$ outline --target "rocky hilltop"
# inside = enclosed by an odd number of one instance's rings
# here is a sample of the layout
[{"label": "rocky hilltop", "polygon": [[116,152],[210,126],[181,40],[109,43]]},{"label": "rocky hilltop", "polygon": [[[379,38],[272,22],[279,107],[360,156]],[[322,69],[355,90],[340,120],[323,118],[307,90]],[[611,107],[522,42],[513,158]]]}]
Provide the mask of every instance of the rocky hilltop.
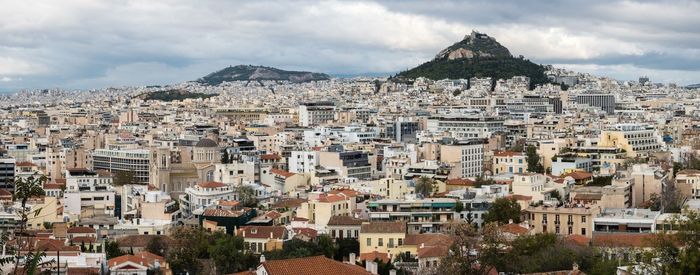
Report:
[{"label": "rocky hilltop", "polygon": [[473,31],[462,40],[440,51],[435,58],[412,69],[401,72],[394,77],[398,79],[412,79],[423,77],[436,80],[443,79],[468,79],[472,77],[490,77],[494,79],[506,79],[516,76],[528,76],[532,86],[549,82],[544,72],[545,68],[528,60],[521,56],[514,57],[507,48],[486,34]]}]

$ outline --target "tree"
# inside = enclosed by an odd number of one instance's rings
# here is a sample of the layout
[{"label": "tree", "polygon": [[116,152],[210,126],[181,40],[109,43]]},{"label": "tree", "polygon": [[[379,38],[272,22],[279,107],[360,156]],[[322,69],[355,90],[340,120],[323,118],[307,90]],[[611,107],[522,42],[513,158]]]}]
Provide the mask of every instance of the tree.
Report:
[{"label": "tree", "polygon": [[[16,177],[14,182],[15,190],[13,197],[13,201],[19,201],[21,206],[18,212],[20,218],[19,223],[19,229],[15,232],[16,246],[15,251],[19,254],[15,256],[15,264],[14,268],[15,272],[18,270],[20,258],[19,252],[22,239],[25,234],[27,224],[30,215],[36,216],[40,213],[41,208],[33,210],[32,214],[26,204],[30,198],[44,196],[45,194],[43,186],[47,179],[45,175],[39,175],[35,173],[35,174],[26,178]],[[31,255],[36,258],[31,259],[37,264],[41,262],[41,259],[45,254],[37,252]]]},{"label": "tree", "polygon": [[226,274],[233,273],[245,270],[249,267],[248,262],[255,261],[256,257],[249,252],[244,252],[244,239],[239,236],[223,235],[217,239],[213,245],[209,247],[209,253],[216,267],[216,272],[219,274]]},{"label": "tree", "polygon": [[159,236],[150,239],[147,244],[146,248],[145,248],[147,251],[160,256],[164,256],[167,255],[168,247],[168,245],[163,237]]},{"label": "tree", "polygon": [[480,237],[477,231],[469,224],[461,222],[455,222],[447,224],[446,229],[447,233],[454,237],[454,241],[446,256],[441,259],[437,268],[437,274],[487,274],[488,269],[487,265],[479,264],[479,256],[476,252],[477,248],[481,248],[479,241]]},{"label": "tree", "polygon": [[660,261],[659,265],[664,274],[700,274],[700,235],[700,213],[692,211],[688,211],[682,219],[679,215],[671,223],[677,231],[675,234],[663,232],[658,234],[651,242],[654,247],[654,256]]},{"label": "tree", "polygon": [[435,183],[433,179],[425,176],[421,176],[417,181],[415,185],[415,193],[418,194],[422,195],[424,197],[428,197],[432,194],[433,190],[434,184]]},{"label": "tree", "polygon": [[120,186],[134,183],[135,173],[132,171],[119,170],[114,173],[114,175],[113,184],[116,186]]},{"label": "tree", "polygon": [[333,259],[337,250],[335,246],[333,239],[329,236],[325,234],[319,236],[317,241],[319,249],[323,254],[325,257]]},{"label": "tree", "polygon": [[521,208],[517,201],[512,198],[497,198],[491,206],[488,212],[484,214],[484,221],[487,223],[495,222],[501,224],[508,224],[511,220],[515,223],[520,223]]},{"label": "tree", "polygon": [[168,250],[167,256],[166,258],[172,270],[176,274],[188,272],[189,273],[195,274],[203,267],[198,260],[200,258],[208,258],[209,256],[208,248],[210,243],[209,235],[204,231],[198,228],[182,227],[176,227],[171,233],[173,240],[173,242]]},{"label": "tree", "polygon": [[256,190],[254,189],[250,186],[242,186],[237,188],[237,191],[239,200],[244,207],[256,207],[258,203],[257,195],[256,194]]},{"label": "tree", "polygon": [[495,181],[493,179],[483,176],[485,175],[479,175],[475,180],[475,185],[476,187],[480,187],[484,185],[491,185],[495,184]]},{"label": "tree", "polygon": [[540,162],[540,157],[537,152],[535,147],[531,145],[527,147],[527,153],[526,151],[527,159],[527,170],[528,172],[539,173],[544,173],[544,168]]},{"label": "tree", "polygon": [[221,159],[221,163],[226,164],[227,164],[231,161],[230,160],[229,154],[227,149],[225,148],[223,151],[222,157]]},{"label": "tree", "polygon": [[121,256],[125,254],[119,247],[119,246],[118,242],[114,241],[110,241],[105,244],[105,250],[107,258],[108,259]]},{"label": "tree", "polygon": [[349,238],[337,239],[336,242],[337,248],[334,259],[339,261],[343,261],[343,257],[347,257],[350,253],[354,253],[359,256],[359,250],[360,246],[358,240]]},{"label": "tree", "polygon": [[455,212],[459,213],[463,211],[464,210],[464,206],[462,202],[459,200],[456,201]]}]

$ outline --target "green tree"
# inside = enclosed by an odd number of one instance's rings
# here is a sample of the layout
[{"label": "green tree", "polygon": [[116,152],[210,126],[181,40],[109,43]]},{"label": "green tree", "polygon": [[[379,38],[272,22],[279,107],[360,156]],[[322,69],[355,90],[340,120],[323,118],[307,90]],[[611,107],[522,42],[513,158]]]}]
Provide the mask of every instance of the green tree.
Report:
[{"label": "green tree", "polygon": [[114,172],[113,184],[116,186],[120,186],[129,184],[133,184],[135,182],[134,177],[135,179],[135,173],[132,171],[117,170],[119,171]]},{"label": "green tree", "polygon": [[462,202],[460,200],[456,200],[455,212],[459,213],[463,211],[464,210],[464,206]]},{"label": "green tree", "polygon": [[333,259],[336,253],[337,249],[337,248],[334,243],[333,239],[329,236],[325,234],[318,236],[318,240],[317,241],[319,249],[323,254],[325,257]]},{"label": "green tree", "polygon": [[484,221],[487,223],[495,222],[501,224],[507,224],[511,220],[515,223],[520,223],[521,207],[515,199],[511,198],[497,198],[494,202],[490,207],[487,213],[484,214]]},{"label": "green tree", "polygon": [[170,245],[166,258],[172,270],[176,274],[188,272],[194,274],[195,274],[203,267],[197,259],[204,258],[208,258],[209,256],[208,248],[210,244],[210,235],[198,228],[182,227],[178,227],[172,230],[171,235],[173,241]]},{"label": "green tree", "polygon": [[664,274],[700,274],[700,213],[693,211],[688,211],[682,218],[679,216],[672,221],[673,226],[678,230],[675,234],[663,232],[658,234],[650,243],[655,247],[654,256],[660,260],[660,267]]},{"label": "green tree", "polygon": [[495,184],[495,181],[493,179],[483,176],[485,175],[479,175],[475,180],[475,185],[476,187],[480,187],[484,185],[491,185]]},{"label": "green tree", "polygon": [[431,178],[424,176],[421,177],[417,179],[415,186],[415,193],[418,194],[422,195],[424,197],[429,197],[433,192],[435,181]]},{"label": "green tree", "polygon": [[527,147],[526,156],[527,154],[527,170],[528,172],[539,173],[544,173],[544,168],[540,162],[540,157],[536,150],[535,146],[531,145]]},{"label": "green tree", "polygon": [[239,200],[243,206],[248,207],[256,207],[258,203],[257,195],[256,194],[256,190],[249,186],[242,186],[237,188],[237,191]]},{"label": "green tree", "polygon": [[219,274],[226,274],[233,273],[245,270],[249,267],[247,263],[253,261],[256,257],[249,252],[244,252],[244,242],[243,237],[227,235],[222,235],[216,239],[213,245],[209,247],[209,253],[216,267],[216,272]]},{"label": "green tree", "polygon": [[343,261],[343,257],[348,257],[349,253],[354,253],[359,256],[359,248],[360,246],[358,240],[354,239],[346,238],[342,238],[344,239],[338,239],[336,240],[337,250],[334,259],[339,261]]},{"label": "green tree", "polygon": [[223,151],[223,153],[221,159],[221,163],[226,164],[230,163],[230,157],[227,149],[225,148]]},{"label": "green tree", "polygon": [[163,256],[167,255],[168,247],[168,245],[165,240],[163,236],[157,236],[149,240],[145,249],[149,252],[153,253],[157,255]]},{"label": "green tree", "polygon": [[[16,245],[15,252],[19,253],[20,249],[19,245],[24,242],[22,240],[25,235],[26,227],[30,216],[36,217],[42,209],[40,208],[30,212],[31,208],[27,207],[27,203],[30,198],[44,196],[45,194],[43,187],[44,183],[47,181],[47,177],[43,175],[39,175],[35,173],[35,174],[26,178],[16,177],[14,181],[15,191],[13,194],[13,199],[15,202],[19,201],[21,206],[18,212],[20,218],[19,223],[19,228],[15,233]],[[31,254],[34,258],[30,259],[37,264],[41,263],[41,259],[45,254],[38,252]],[[16,255],[14,268],[15,272],[18,270],[20,258],[19,255]]]},{"label": "green tree", "polygon": [[117,241],[107,241],[105,245],[105,250],[107,258],[108,259],[110,259],[121,256],[125,254],[119,247],[119,245]]}]

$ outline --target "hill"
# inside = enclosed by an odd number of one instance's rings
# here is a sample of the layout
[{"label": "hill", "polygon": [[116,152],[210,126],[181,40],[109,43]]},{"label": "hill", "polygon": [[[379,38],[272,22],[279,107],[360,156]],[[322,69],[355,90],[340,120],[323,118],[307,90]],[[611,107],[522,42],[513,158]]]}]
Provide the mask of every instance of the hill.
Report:
[{"label": "hill", "polygon": [[169,102],[170,101],[189,99],[191,98],[194,99],[200,98],[204,99],[216,96],[216,94],[210,94],[189,92],[184,90],[178,89],[171,89],[173,90],[168,90],[152,92],[139,95],[138,98],[145,100],[156,100]]},{"label": "hill", "polygon": [[328,75],[321,73],[317,73],[301,71],[287,71],[271,67],[248,65],[238,65],[225,68],[219,71],[212,73],[197,80],[197,82],[209,85],[217,85],[223,82],[230,81],[272,80],[296,82],[303,82],[325,80],[331,79]]},{"label": "hill", "polygon": [[397,74],[394,78],[403,79],[414,79],[420,77],[424,77],[435,80],[448,78],[453,79],[468,79],[472,77],[490,77],[494,79],[506,79],[516,76],[526,76],[530,78],[531,86],[548,82],[545,72],[545,68],[522,57],[513,57],[508,49],[486,34],[473,32],[469,35],[465,36],[463,40],[456,43],[439,52],[433,59],[414,68]]}]

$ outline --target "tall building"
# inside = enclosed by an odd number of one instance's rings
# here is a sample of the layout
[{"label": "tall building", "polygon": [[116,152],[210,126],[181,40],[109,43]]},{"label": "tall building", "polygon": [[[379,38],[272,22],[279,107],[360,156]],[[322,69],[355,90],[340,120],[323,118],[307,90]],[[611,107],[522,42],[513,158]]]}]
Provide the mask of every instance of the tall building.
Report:
[{"label": "tall building", "polygon": [[487,138],[496,132],[503,132],[506,130],[504,126],[505,118],[501,117],[489,116],[463,115],[436,115],[428,118],[427,125],[427,130],[434,133],[439,133],[446,132],[451,133],[452,137],[460,139],[469,138]]},{"label": "tall building", "polygon": [[6,157],[0,157],[0,188],[5,190],[10,191],[14,190],[14,186],[15,170],[16,161],[14,158]]},{"label": "tall building", "polygon": [[440,155],[441,161],[449,164],[453,166],[453,171],[457,172],[455,176],[460,178],[475,177],[481,176],[483,174],[484,160],[484,144],[487,142],[483,139],[472,139],[470,140],[456,141],[446,144],[440,145]]},{"label": "tall building", "polygon": [[115,173],[120,171],[127,172],[133,172],[136,183],[143,184],[149,184],[150,151],[146,149],[97,149],[92,154],[94,170],[106,170]]},{"label": "tall building", "polygon": [[581,104],[586,104],[592,107],[597,107],[601,109],[609,114],[613,114],[615,109],[615,105],[616,103],[614,94],[579,94],[576,98],[576,103]]},{"label": "tall building", "polygon": [[299,124],[302,126],[307,127],[324,123],[328,121],[334,120],[335,114],[335,105],[333,102],[323,101],[317,102],[310,102],[300,103],[299,108]]}]

